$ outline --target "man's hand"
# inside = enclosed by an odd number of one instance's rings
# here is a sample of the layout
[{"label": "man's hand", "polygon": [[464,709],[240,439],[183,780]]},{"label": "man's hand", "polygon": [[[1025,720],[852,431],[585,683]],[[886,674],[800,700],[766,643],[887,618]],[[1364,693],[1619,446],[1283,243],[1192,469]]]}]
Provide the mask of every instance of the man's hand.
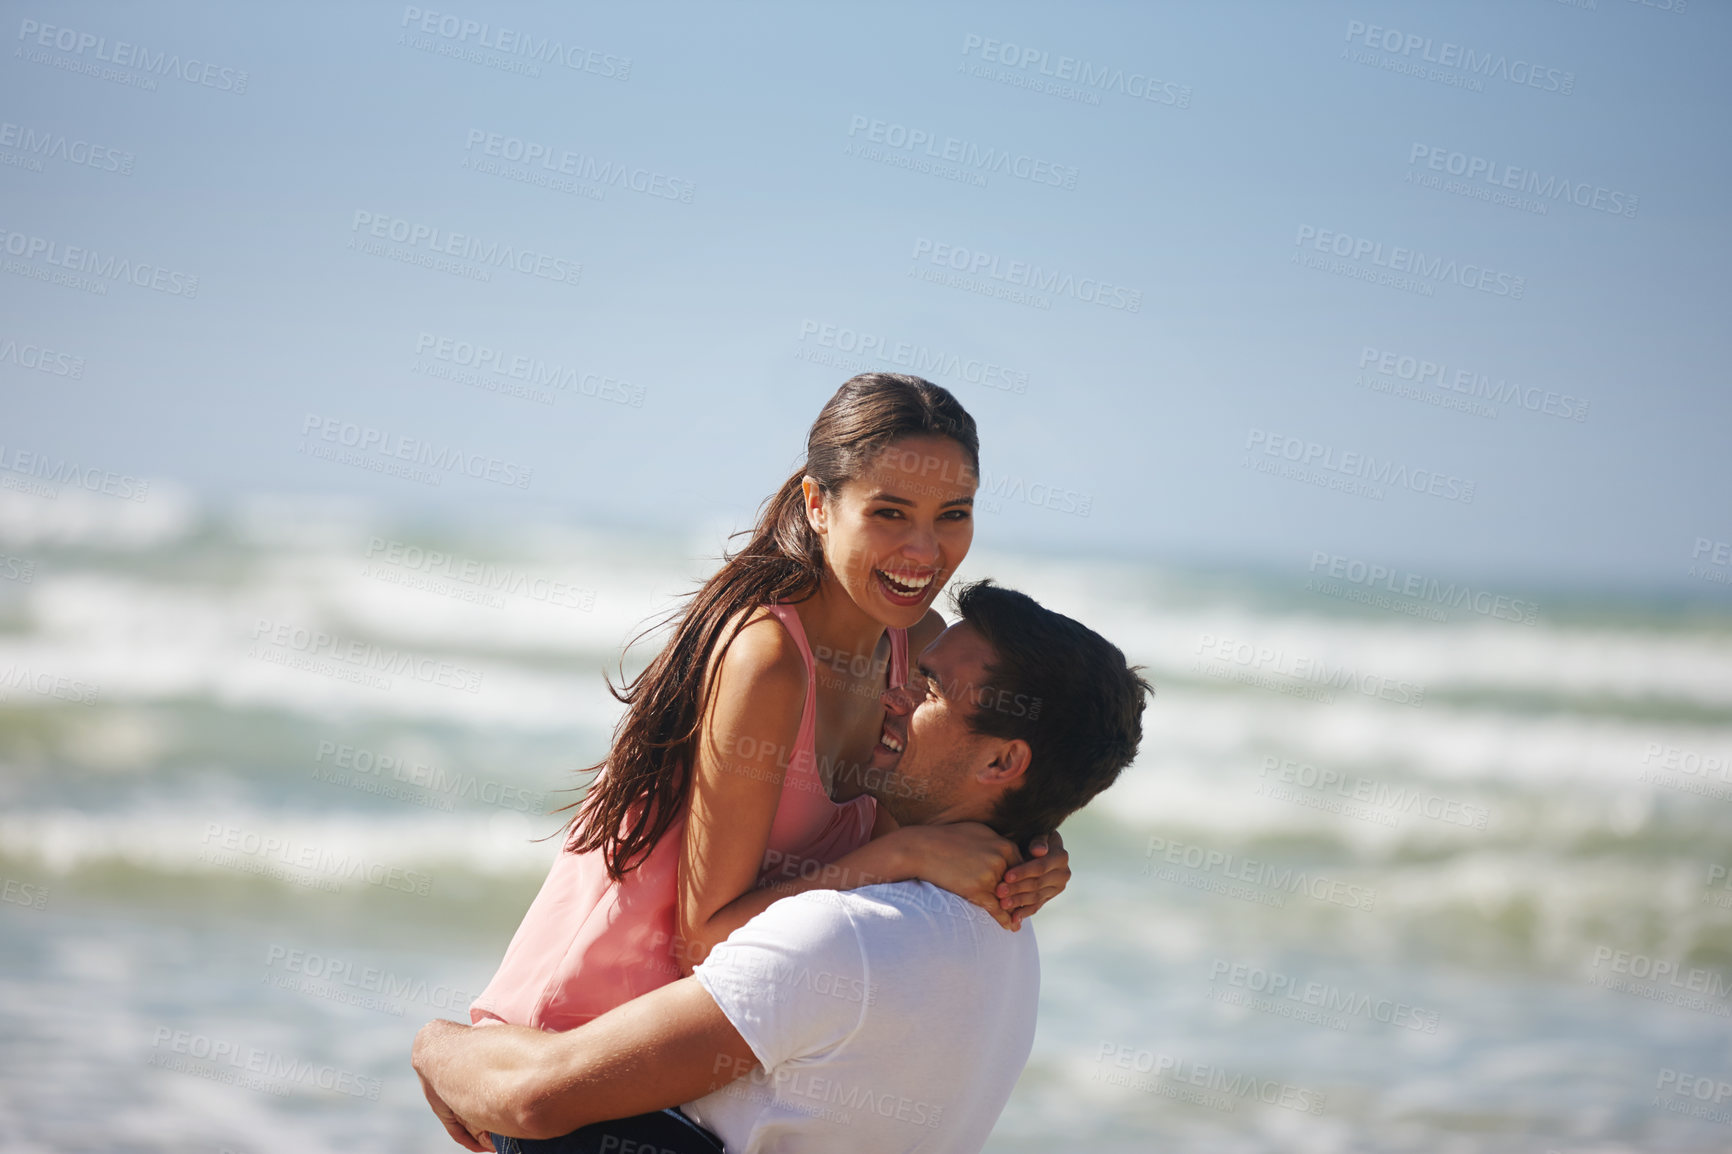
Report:
[{"label": "man's hand", "polygon": [[490,1136],[485,1130],[472,1131],[439,1096],[421,1069],[419,1063],[427,1045],[432,1044],[437,1036],[454,1030],[461,1031],[472,1028],[441,1019],[429,1023],[418,1032],[413,1051],[413,1061],[425,1096],[435,1115],[445,1127],[452,1139],[465,1148],[483,1154],[491,1154],[493,1147]]}]

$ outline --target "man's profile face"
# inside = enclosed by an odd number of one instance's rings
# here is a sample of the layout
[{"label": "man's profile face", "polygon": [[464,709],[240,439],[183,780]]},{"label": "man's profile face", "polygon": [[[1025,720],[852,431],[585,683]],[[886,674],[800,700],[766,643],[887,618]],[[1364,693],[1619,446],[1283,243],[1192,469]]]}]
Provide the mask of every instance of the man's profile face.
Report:
[{"label": "man's profile face", "polygon": [[901,825],[924,824],[962,799],[964,780],[977,763],[989,759],[986,750],[991,739],[972,732],[969,723],[975,700],[984,687],[993,652],[987,640],[966,621],[951,625],[918,656],[908,684],[885,693],[886,714],[879,740],[867,762],[866,789]]}]

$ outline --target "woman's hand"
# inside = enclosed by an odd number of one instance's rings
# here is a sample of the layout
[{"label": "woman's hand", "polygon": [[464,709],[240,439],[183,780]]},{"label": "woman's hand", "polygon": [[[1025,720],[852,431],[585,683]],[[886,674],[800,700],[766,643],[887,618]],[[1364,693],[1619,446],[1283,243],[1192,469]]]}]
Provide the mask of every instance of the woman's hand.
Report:
[{"label": "woman's hand", "polygon": [[983,908],[1007,929],[1016,930],[1020,920],[1002,900],[998,892],[1007,867],[1014,866],[1021,858],[1016,845],[978,821],[937,825],[902,827],[880,841],[897,840],[904,863],[903,876],[917,878],[941,887]]},{"label": "woman's hand", "polygon": [[1035,838],[1030,844],[1030,859],[1007,869],[995,892],[1005,910],[1011,916],[1011,929],[1018,929],[1023,918],[1034,913],[1066,887],[1071,876],[1067,852],[1058,833],[1054,832]]}]

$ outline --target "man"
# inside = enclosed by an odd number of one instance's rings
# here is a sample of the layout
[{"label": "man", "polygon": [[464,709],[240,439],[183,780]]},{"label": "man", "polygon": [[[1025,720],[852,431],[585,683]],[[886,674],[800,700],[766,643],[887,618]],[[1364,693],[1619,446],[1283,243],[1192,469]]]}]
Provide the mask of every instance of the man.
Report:
[{"label": "man", "polygon": [[[713,950],[694,972],[563,1034],[505,1025],[475,1029],[440,1020],[422,1028],[413,1058],[433,1107],[458,1143],[482,1152],[484,1133],[546,1140],[612,1118],[683,1129],[688,1117],[715,1132],[730,1151],[979,1151],[988,1136],[1031,1050],[1039,985],[1038,955],[1032,931],[1010,932],[962,898],[922,882],[907,881],[843,891],[813,890],[777,901]],[[1110,785],[1138,749],[1146,685],[1110,642],[1022,594],[981,581],[957,593],[959,620],[921,653],[910,685],[885,693],[886,721],[862,784],[903,826],[978,821],[1023,847]],[[544,1148],[652,1154],[706,1146],[618,1136],[663,1132],[630,1129]],[[649,1113],[683,1103],[683,1115]]]}]

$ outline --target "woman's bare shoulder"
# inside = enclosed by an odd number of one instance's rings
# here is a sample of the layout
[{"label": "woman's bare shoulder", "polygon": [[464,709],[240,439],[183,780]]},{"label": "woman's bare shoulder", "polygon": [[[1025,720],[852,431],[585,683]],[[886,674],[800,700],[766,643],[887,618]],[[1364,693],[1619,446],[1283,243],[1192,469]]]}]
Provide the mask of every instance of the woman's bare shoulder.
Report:
[{"label": "woman's bare shoulder", "polygon": [[[779,620],[764,606],[738,611],[725,625],[720,635],[724,643],[732,636],[720,658],[719,685],[725,688],[760,693],[792,692],[803,694],[807,679],[805,664],[799,644]],[[711,667],[715,669],[716,656],[712,656]]]}]

